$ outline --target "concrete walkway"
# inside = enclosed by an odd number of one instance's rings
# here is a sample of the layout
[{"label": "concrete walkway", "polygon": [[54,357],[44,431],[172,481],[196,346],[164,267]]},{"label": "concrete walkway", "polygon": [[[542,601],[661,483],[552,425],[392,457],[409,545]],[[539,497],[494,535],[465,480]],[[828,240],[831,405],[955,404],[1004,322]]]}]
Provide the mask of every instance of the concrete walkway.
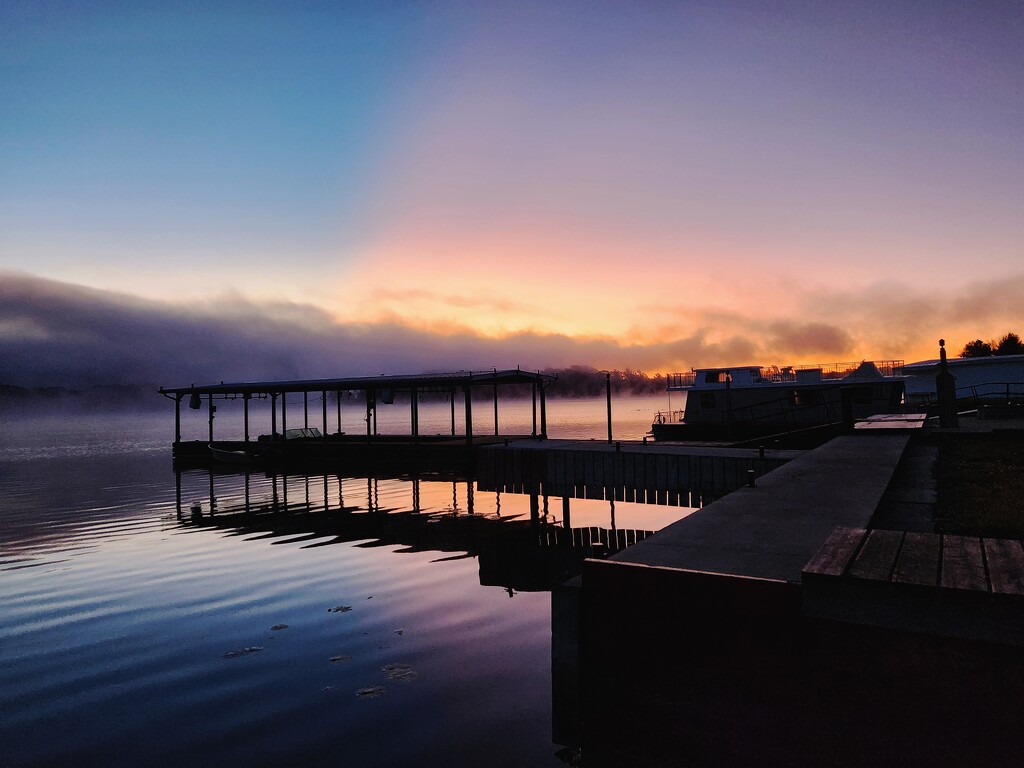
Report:
[{"label": "concrete walkway", "polygon": [[756,488],[741,488],[611,558],[618,563],[690,570],[800,583],[802,567],[808,562],[836,526],[867,527],[910,439],[908,434],[874,433],[838,437],[818,449],[805,453],[759,479]]}]

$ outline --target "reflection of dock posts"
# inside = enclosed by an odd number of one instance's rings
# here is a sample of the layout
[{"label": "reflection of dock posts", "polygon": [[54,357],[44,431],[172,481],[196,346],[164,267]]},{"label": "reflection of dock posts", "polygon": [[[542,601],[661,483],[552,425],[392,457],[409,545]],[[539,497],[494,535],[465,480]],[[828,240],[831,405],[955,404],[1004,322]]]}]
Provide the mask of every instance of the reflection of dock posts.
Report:
[{"label": "reflection of dock posts", "polygon": [[567,535],[565,539],[567,541],[571,541],[571,528],[570,505],[570,498],[567,493],[562,498],[562,505],[563,527]]},{"label": "reflection of dock posts", "polygon": [[956,403],[955,379],[948,369],[946,352],[944,344],[944,339],[940,339],[940,371],[936,378],[936,388],[939,407],[939,428],[958,428],[958,417]]},{"label": "reflection of dock posts", "polygon": [[473,515],[475,513],[474,492],[474,484],[472,480],[466,482],[467,488],[467,511],[469,515]]},{"label": "reflection of dock posts", "polygon": [[216,504],[214,481],[214,472],[211,464],[208,470],[209,480],[210,511],[210,516],[213,516]]},{"label": "reflection of dock posts", "polygon": [[181,476],[181,471],[177,469],[175,470],[176,490],[176,511],[178,519],[181,519],[182,515],[182,499]]},{"label": "reflection of dock posts", "polygon": [[531,523],[534,529],[538,529],[540,520],[539,511],[539,496],[535,493],[530,493],[530,517]]},{"label": "reflection of dock posts", "polygon": [[420,512],[420,480],[417,476],[412,479],[412,510],[415,514]]},{"label": "reflection of dock posts", "polygon": [[250,472],[247,470],[244,475],[244,508],[247,513],[249,511],[250,503]]}]

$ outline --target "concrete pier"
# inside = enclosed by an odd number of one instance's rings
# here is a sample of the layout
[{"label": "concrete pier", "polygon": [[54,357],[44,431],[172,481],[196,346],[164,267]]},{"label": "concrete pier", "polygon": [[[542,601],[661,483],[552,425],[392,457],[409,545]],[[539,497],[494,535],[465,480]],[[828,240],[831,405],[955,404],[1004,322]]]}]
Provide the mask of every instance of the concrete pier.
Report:
[{"label": "concrete pier", "polygon": [[[1019,723],[1024,715],[1024,658],[1020,651],[1024,597],[998,591],[1024,586],[1018,567],[994,580],[988,559],[990,589],[969,595],[970,584],[909,583],[922,568],[902,568],[905,560],[930,569],[931,557],[952,543],[892,532],[876,537],[867,530],[910,437],[880,430],[839,438],[759,478],[755,488],[741,488],[604,561],[585,561],[579,590],[581,743],[588,766],[923,765],[1001,766],[1013,763],[1019,751]],[[1015,563],[1024,558],[1020,543],[982,541],[980,545]],[[828,555],[837,527],[855,546]],[[860,572],[875,560],[885,574],[878,578]],[[827,565],[842,562],[841,573],[833,574]],[[942,552],[942,568],[956,552]]]}]

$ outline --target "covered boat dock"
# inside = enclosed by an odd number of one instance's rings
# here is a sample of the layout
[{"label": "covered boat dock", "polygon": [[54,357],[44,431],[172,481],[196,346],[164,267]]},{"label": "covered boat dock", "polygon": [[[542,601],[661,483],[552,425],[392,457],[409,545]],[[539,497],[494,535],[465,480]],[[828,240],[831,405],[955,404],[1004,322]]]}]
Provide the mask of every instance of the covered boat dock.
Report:
[{"label": "covered boat dock", "polygon": [[[305,459],[338,457],[340,446],[357,447],[377,443],[389,443],[394,454],[406,453],[399,446],[444,445],[471,448],[475,442],[504,439],[499,433],[499,395],[501,388],[511,385],[530,388],[532,399],[532,438],[547,438],[546,389],[555,380],[554,376],[517,369],[512,370],[470,371],[433,374],[207,384],[160,388],[159,393],[175,402],[174,455],[176,459],[210,459],[210,447],[266,458],[271,449],[276,458],[301,457]],[[421,396],[444,394],[451,404],[451,435],[420,436],[419,404]],[[409,397],[409,433],[402,435],[378,435],[376,418],[378,404],[392,404],[398,394]],[[243,439],[215,436],[216,401],[243,400]],[[494,436],[473,435],[473,391],[487,391],[493,398]],[[207,440],[182,441],[182,401],[194,410],[206,410],[208,425]],[[365,434],[346,434],[342,425],[342,401],[354,395],[363,399]],[[254,441],[250,421],[250,400],[270,400],[270,433]],[[465,412],[464,432],[457,435],[456,402],[461,395]],[[289,427],[289,408],[301,393],[301,422],[294,417]],[[310,394],[320,401],[319,415],[310,411]],[[335,401],[333,409],[328,409],[332,394]]]}]

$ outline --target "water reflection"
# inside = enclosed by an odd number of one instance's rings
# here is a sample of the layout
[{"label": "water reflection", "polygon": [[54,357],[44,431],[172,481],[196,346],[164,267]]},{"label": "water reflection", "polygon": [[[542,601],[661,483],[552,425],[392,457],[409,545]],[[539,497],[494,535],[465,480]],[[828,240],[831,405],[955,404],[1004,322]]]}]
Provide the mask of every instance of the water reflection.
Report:
[{"label": "water reflection", "polygon": [[[579,573],[583,558],[609,556],[652,534],[654,530],[685,514],[686,510],[659,508],[661,520],[653,527],[621,527],[617,520],[616,501],[581,500],[479,490],[473,480],[451,477],[346,477],[342,475],[239,471],[227,472],[216,465],[204,470],[180,470],[175,473],[176,517],[183,527],[224,529],[240,535],[268,535],[293,541],[306,540],[305,548],[356,543],[361,547],[400,546],[399,552],[436,552],[478,558],[480,585],[502,587],[509,591],[549,591]],[[597,524],[572,526],[573,517]],[[651,513],[639,516],[650,521]]]}]

